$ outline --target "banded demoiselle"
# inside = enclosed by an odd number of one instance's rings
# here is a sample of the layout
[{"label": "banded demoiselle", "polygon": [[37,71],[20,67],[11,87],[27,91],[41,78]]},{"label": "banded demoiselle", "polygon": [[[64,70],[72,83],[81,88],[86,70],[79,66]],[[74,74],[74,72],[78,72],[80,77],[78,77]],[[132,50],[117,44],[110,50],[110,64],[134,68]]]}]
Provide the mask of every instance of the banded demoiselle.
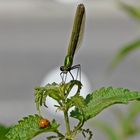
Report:
[{"label": "banded demoiselle", "polygon": [[[83,37],[83,35],[85,24],[85,8],[83,4],[79,4],[77,7],[77,8],[74,20],[73,27],[70,40],[67,52],[67,54],[64,61],[64,65],[60,67],[61,72],[60,74],[63,82],[64,80],[65,82],[64,78],[64,74],[68,75],[66,74],[69,72],[72,77],[73,81],[74,80],[74,76],[72,75],[71,70],[76,69],[78,69],[77,73],[81,68],[80,64],[74,65],[73,67],[73,61],[75,53],[78,49],[80,47],[81,41]],[[63,77],[62,75],[63,73]]]}]

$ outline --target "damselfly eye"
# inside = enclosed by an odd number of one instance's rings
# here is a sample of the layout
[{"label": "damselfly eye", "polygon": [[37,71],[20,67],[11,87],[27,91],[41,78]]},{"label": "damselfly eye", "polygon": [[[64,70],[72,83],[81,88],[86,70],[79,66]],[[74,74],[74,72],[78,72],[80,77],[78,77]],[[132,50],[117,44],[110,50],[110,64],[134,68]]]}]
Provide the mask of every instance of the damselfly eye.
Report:
[{"label": "damselfly eye", "polygon": [[64,71],[64,66],[61,66],[60,69],[62,71]]},{"label": "damselfly eye", "polygon": [[49,120],[45,119],[41,119],[39,122],[39,127],[41,128],[45,128],[49,126],[50,124]]}]

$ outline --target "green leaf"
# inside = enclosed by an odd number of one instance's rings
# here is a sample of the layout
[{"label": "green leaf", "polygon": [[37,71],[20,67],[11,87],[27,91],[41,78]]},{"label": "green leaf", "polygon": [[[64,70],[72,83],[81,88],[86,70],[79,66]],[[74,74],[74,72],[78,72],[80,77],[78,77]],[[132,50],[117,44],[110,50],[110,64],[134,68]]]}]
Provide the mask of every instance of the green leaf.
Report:
[{"label": "green leaf", "polygon": [[[83,109],[86,105],[86,103],[83,97],[78,94],[76,94],[69,99],[67,99],[67,104],[68,108],[75,107],[75,112],[71,112],[71,115],[72,113],[74,117],[76,115],[77,116],[80,109],[81,114],[83,112],[84,114]],[[82,118],[79,120],[83,120],[83,116]],[[81,116],[80,114],[79,119]]]},{"label": "green leaf", "polygon": [[140,92],[132,91],[127,90],[129,89],[117,88],[107,87],[109,88],[102,88],[98,90],[97,90],[92,93],[88,95],[87,96],[85,100],[86,106],[82,108],[82,113],[81,110],[77,108],[71,112],[71,117],[73,117],[79,119],[79,120],[84,119],[84,121],[86,121],[91,118],[96,116],[97,115],[103,110],[108,107],[114,104],[126,104],[130,101],[131,101],[135,100],[140,99]]},{"label": "green leaf", "polygon": [[9,140],[29,140],[38,135],[45,132],[56,132],[58,127],[60,126],[53,120],[48,127],[44,128],[40,128],[39,123],[42,118],[43,117],[41,117],[38,115],[33,115],[35,116],[30,115],[30,116],[23,118],[23,120],[20,120],[18,124],[12,127],[9,132],[8,132],[6,136],[8,139]]},{"label": "green leaf", "polygon": [[77,90],[75,94],[75,95],[80,93],[80,91],[82,87],[82,83],[80,81],[76,80],[72,80],[68,83],[61,86],[64,86],[64,91],[67,93],[66,96],[67,97],[74,86],[77,86]]},{"label": "green leaf", "polygon": [[7,140],[7,138],[5,136],[8,131],[9,131],[10,127],[7,127],[1,124],[0,125],[0,140]]},{"label": "green leaf", "polygon": [[35,99],[36,107],[40,115],[41,115],[40,107],[41,107],[43,103],[43,97],[44,99],[43,94],[44,93],[43,90],[39,89],[41,90],[37,89],[35,91]]},{"label": "green leaf", "polygon": [[83,109],[86,105],[86,104],[83,97],[77,94],[75,96],[71,97],[70,101],[72,102],[72,105],[82,110],[82,107]]},{"label": "green leaf", "polygon": [[125,57],[126,59],[127,54],[128,55],[137,49],[139,49],[140,47],[140,39],[138,39],[126,45],[119,50],[116,56],[112,62],[110,68],[110,69],[114,69]]},{"label": "green leaf", "polygon": [[40,115],[40,108],[44,103],[45,105],[46,99],[47,95],[48,96],[56,100],[57,101],[58,101],[62,98],[61,97],[60,93],[61,95],[60,90],[60,85],[59,85],[55,83],[51,83],[53,84],[48,84],[44,87],[39,87],[35,88],[35,100],[37,109],[39,112]]},{"label": "green leaf", "polygon": [[64,84],[63,83],[61,84],[51,83],[53,84],[48,84],[44,87],[39,87],[35,88],[35,100],[37,109],[40,115],[41,113],[40,108],[43,104],[47,105],[45,104],[46,102],[46,97],[48,96],[52,98],[58,102],[60,105],[61,103],[61,101],[66,99],[70,92],[74,86],[77,86],[77,90],[75,94],[75,95],[79,93],[81,89],[82,85],[80,81],[76,80],[73,80],[69,82]]},{"label": "green leaf", "polygon": [[126,4],[122,2],[119,3],[121,4],[119,4],[121,8],[121,9],[125,10],[128,14],[137,20],[140,20],[140,6],[134,6]]},{"label": "green leaf", "polygon": [[70,115],[75,116],[75,115],[78,116],[78,115],[80,116],[78,118],[82,117],[81,118],[80,120],[82,121],[83,119],[84,118],[80,115],[79,115],[79,113],[79,109],[82,114],[83,110],[83,109],[86,105],[86,104],[83,97],[78,94],[76,94],[76,95],[67,100],[67,104],[68,108],[75,107],[75,111],[70,113],[72,114]]}]

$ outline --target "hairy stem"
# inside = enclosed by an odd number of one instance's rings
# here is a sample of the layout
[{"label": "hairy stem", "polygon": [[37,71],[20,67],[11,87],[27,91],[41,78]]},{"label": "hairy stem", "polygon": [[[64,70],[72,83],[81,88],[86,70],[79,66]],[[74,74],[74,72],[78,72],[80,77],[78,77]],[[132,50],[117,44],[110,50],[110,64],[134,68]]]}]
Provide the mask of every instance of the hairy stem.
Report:
[{"label": "hairy stem", "polygon": [[66,135],[69,136],[71,135],[70,126],[68,114],[68,111],[66,109],[64,112],[65,123],[66,127]]}]

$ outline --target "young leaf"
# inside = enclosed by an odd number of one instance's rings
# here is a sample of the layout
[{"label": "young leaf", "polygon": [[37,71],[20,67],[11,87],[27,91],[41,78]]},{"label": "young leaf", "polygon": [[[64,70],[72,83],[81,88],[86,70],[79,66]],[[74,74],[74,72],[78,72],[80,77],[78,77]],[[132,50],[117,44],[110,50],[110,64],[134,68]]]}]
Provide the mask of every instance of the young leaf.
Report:
[{"label": "young leaf", "polygon": [[[86,105],[86,104],[83,97],[77,94],[76,95],[67,100],[67,104],[68,108],[70,108],[74,106],[75,108],[75,112],[70,112],[75,114],[73,114],[73,116],[77,115],[76,116],[78,115],[77,110],[79,113],[79,109],[82,114],[83,110],[83,109]],[[83,116],[82,118],[79,120],[83,120]],[[82,115],[78,116],[81,117],[81,116]]]},{"label": "young leaf", "polygon": [[40,115],[41,113],[40,108],[44,103],[45,105],[46,99],[47,95],[48,96],[52,98],[58,102],[58,103],[62,102],[60,101],[66,99],[69,94],[71,90],[74,86],[77,86],[77,90],[75,94],[75,95],[79,93],[81,89],[82,85],[80,81],[76,80],[71,80],[70,82],[63,84],[55,84],[57,83],[48,84],[44,87],[39,87],[35,88],[35,100],[37,109]]},{"label": "young leaf", "polygon": [[42,118],[43,117],[41,117],[37,115],[33,115],[35,116],[30,115],[30,116],[23,118],[23,120],[20,120],[18,124],[12,127],[9,131],[6,136],[8,139],[9,140],[29,140],[38,135],[41,133],[46,132],[57,132],[57,128],[60,126],[54,121],[52,121],[48,127],[44,128],[40,128],[39,123]]},{"label": "young leaf", "polygon": [[49,96],[57,101],[58,101],[62,98],[61,97],[60,93],[61,95],[60,90],[60,85],[59,85],[55,83],[51,83],[53,84],[48,84],[44,87],[39,87],[35,88],[35,100],[37,109],[39,112],[40,115],[40,108],[44,103],[45,105],[46,97]]},{"label": "young leaf", "polygon": [[96,116],[98,114],[104,109],[114,104],[126,104],[130,101],[131,101],[135,100],[140,99],[140,92],[132,91],[127,90],[129,89],[117,88],[107,87],[109,88],[102,88],[98,90],[97,90],[92,93],[88,95],[87,96],[85,100],[86,105],[83,109],[82,107],[82,112],[77,108],[71,112],[71,117],[73,117],[79,119],[81,122],[81,119],[85,119],[83,120],[86,121],[91,118]]},{"label": "young leaf", "polygon": [[140,48],[140,39],[138,39],[134,41],[129,44],[124,46],[124,47],[119,50],[116,56],[112,62],[111,67],[109,68],[114,69],[125,57],[126,59],[127,54],[128,55],[137,49]]},{"label": "young leaf", "polygon": [[[74,86],[77,86],[77,90],[75,94],[76,95],[77,93],[78,95],[81,89],[82,85],[82,83],[80,81],[76,80],[71,80],[70,82],[63,85],[60,87],[62,88],[64,93],[66,93],[66,97],[67,97]],[[64,86],[64,90],[63,88]]]},{"label": "young leaf", "polygon": [[86,106],[85,102],[83,97],[77,94],[75,96],[71,97],[70,101],[72,102],[72,105],[80,109],[81,109]]}]

